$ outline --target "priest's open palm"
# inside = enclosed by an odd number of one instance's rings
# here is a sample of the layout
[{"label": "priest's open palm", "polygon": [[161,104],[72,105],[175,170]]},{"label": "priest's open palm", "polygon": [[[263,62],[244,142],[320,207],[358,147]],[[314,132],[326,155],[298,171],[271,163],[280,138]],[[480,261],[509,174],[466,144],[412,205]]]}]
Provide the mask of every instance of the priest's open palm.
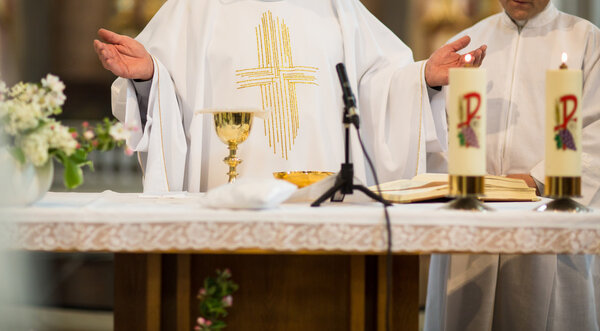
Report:
[{"label": "priest's open palm", "polygon": [[96,40],[94,42],[95,50],[104,67],[116,75],[122,78],[147,80],[152,78],[154,70],[153,60],[142,44],[135,40],[129,37],[117,34],[105,29],[99,29],[98,34],[102,41]]},{"label": "priest's open palm", "polygon": [[[449,81],[449,68],[463,67],[466,63],[463,55],[461,55],[457,52],[468,46],[471,40],[467,35],[459,39],[440,48],[433,53],[427,62],[425,70],[425,78],[428,85],[434,87],[447,85]],[[469,53],[473,56],[472,65],[476,67],[480,66],[486,54],[487,46],[484,45]]]}]

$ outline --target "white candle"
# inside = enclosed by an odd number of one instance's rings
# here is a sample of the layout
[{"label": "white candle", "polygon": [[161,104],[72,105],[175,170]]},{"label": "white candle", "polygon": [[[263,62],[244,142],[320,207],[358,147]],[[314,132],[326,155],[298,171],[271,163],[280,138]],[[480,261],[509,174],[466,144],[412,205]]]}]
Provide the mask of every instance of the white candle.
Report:
[{"label": "white candle", "polygon": [[[449,130],[449,174],[457,176],[484,176],[486,172],[486,108],[487,103],[486,88],[486,70],[467,65],[466,67],[450,69],[449,78],[448,116]],[[464,57],[468,65],[472,58],[470,54]]]},{"label": "white candle", "polygon": [[567,69],[567,54],[563,53],[563,63],[559,70],[548,70],[546,81],[546,146],[545,175],[549,177],[581,177],[581,150],[582,118],[581,114],[582,104],[582,70]]}]

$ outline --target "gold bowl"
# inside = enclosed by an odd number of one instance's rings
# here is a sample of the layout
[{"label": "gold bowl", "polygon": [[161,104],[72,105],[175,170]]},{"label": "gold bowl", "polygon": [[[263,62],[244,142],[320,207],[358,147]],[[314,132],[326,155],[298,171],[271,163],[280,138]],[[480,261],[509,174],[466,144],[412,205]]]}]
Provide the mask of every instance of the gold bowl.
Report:
[{"label": "gold bowl", "polygon": [[276,179],[282,179],[287,181],[299,187],[297,188],[302,188],[315,183],[325,178],[334,174],[333,172],[309,171],[292,171],[288,172],[278,172],[272,173]]}]

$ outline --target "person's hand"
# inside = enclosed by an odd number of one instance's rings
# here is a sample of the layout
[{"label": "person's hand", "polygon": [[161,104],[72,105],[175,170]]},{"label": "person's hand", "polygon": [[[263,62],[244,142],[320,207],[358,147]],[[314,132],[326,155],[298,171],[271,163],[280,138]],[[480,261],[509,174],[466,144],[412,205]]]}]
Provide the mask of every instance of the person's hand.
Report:
[{"label": "person's hand", "polygon": [[[448,85],[449,79],[449,69],[454,68],[461,67],[465,65],[464,55],[456,53],[467,46],[471,40],[469,36],[465,36],[457,40],[440,48],[434,52],[426,63],[425,74],[426,83],[431,87],[435,87]],[[472,64],[475,67],[479,67],[485,57],[487,48],[487,45],[483,45],[470,53],[473,57]]]},{"label": "person's hand", "polygon": [[128,79],[148,80],[152,78],[154,73],[154,64],[151,56],[141,43],[129,37],[117,34],[105,29],[99,29],[98,34],[102,41],[94,40],[94,47],[103,66],[117,76]]},{"label": "person's hand", "polygon": [[530,188],[535,188],[536,190],[536,195],[540,196],[540,192],[539,192],[535,181],[531,175],[527,174],[510,174],[505,176],[508,178],[519,179],[523,179]]}]

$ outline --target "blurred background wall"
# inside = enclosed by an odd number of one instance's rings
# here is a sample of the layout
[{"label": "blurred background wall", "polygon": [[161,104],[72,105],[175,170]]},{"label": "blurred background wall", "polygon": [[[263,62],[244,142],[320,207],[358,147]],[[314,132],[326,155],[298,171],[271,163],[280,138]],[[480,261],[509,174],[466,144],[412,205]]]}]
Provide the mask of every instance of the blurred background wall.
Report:
[{"label": "blurred background wall", "polygon": [[[111,115],[110,102],[110,85],[114,79],[113,75],[102,68],[94,52],[92,44],[98,28],[105,27],[132,36],[138,34],[165,0],[0,0],[0,77],[10,85],[19,81],[38,81],[49,72],[60,76],[66,84],[67,101],[60,119],[70,125],[78,125],[84,120],[94,122]],[[113,256],[109,254],[60,254],[11,252],[3,254],[0,246],[0,298],[11,298],[18,304],[7,311],[0,299],[0,330],[110,330],[112,326],[111,317],[113,286]],[[500,11],[498,0],[362,0],[366,7],[413,49],[415,60],[422,60],[456,33],[485,17]],[[93,173],[86,171],[84,184],[77,191],[93,191],[112,190],[122,192],[141,192],[141,175],[135,158],[127,157],[120,151],[91,156],[97,170]],[[552,0],[561,9],[600,24],[600,0]],[[52,190],[64,190],[59,172]],[[8,316],[21,327],[11,325]],[[33,294],[25,299],[26,292]]]}]

